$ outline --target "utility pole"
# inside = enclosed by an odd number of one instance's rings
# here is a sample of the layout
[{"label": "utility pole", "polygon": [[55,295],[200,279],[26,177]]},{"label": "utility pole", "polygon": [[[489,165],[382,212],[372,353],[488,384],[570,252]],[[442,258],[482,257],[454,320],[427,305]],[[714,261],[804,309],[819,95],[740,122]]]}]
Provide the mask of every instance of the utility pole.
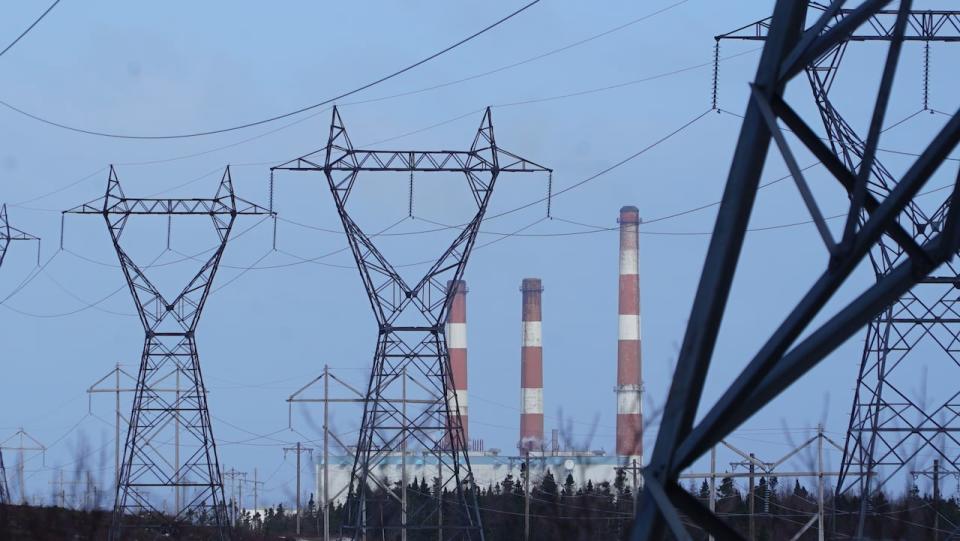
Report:
[{"label": "utility pole", "polygon": [[[128,426],[129,422],[122,412],[121,401],[121,394],[136,392],[136,386],[137,378],[125,370],[121,363],[116,363],[114,368],[88,387],[88,412],[92,414],[92,399],[94,394],[107,393],[113,394],[115,403],[114,420],[115,437],[114,489],[118,488],[120,481],[120,471],[122,455],[121,446],[124,442],[121,436],[121,427]],[[176,401],[180,400],[179,369],[158,379],[158,383],[166,380],[172,375],[176,374],[176,381],[175,386],[168,388],[157,387],[152,390],[157,393],[176,393]],[[174,438],[175,456],[174,460],[176,481],[180,482],[179,461],[180,442],[179,437],[180,421],[177,417]],[[186,487],[174,487],[175,509],[179,510],[182,499],[181,490]],[[112,387],[103,386],[112,378]],[[146,446],[152,445],[147,441]]]},{"label": "utility pole", "polygon": [[54,502],[55,506],[58,500],[60,508],[66,508],[65,497],[64,478],[62,468],[58,472],[58,476],[56,480],[52,480],[48,483],[55,487]]},{"label": "utility pole", "polygon": [[[246,480],[247,472],[242,472],[233,468],[223,472],[224,477],[230,479],[231,487],[230,495],[231,499],[231,504],[229,510],[232,520],[233,526],[236,527],[238,523],[239,510],[242,509],[242,485]],[[239,495],[237,489],[239,485]]]},{"label": "utility pole", "polygon": [[71,486],[75,487],[80,486],[84,487],[82,505],[77,502],[77,508],[88,510],[93,509],[93,505],[96,500],[97,488],[94,483],[92,474],[89,472],[85,472],[85,480],[75,480],[69,481],[64,479],[63,469],[59,471],[57,480],[50,481],[50,484],[56,487],[56,496],[59,500],[61,508],[66,508],[66,501],[65,486]]},{"label": "utility pole", "polygon": [[640,487],[639,485],[640,473],[642,473],[642,467],[638,464],[638,460],[634,458],[630,462],[630,466],[619,466],[615,468],[618,472],[627,471],[631,472],[632,480],[631,491],[633,499],[633,514],[637,511]]},{"label": "utility pole", "polygon": [[755,464],[753,461],[755,457],[754,453],[750,453],[749,470],[749,500],[748,504],[749,520],[749,541],[755,541],[756,537],[755,522],[755,479],[754,475],[755,471]]},{"label": "utility pole", "polygon": [[[709,509],[711,513],[715,513],[716,509],[716,446],[711,447],[710,460],[711,465],[709,483]],[[715,541],[711,533],[708,538],[709,541]]]},{"label": "utility pole", "polygon": [[323,498],[324,507],[323,509],[324,525],[324,541],[329,541],[330,531],[330,524],[329,473],[329,369],[328,365],[324,365],[324,397],[323,420]]},{"label": "utility pole", "polygon": [[[331,440],[343,450],[352,453],[348,445],[344,443],[330,427],[330,404],[366,404],[367,400],[365,394],[334,374],[326,364],[322,374],[316,377],[289,396],[286,400],[288,404],[288,426],[292,428],[292,407],[294,403],[321,403],[323,408],[323,443],[322,486],[317,489],[323,496],[324,541],[330,541],[330,509],[334,500],[350,487],[346,485],[334,494],[329,492],[329,469],[330,459],[329,450]],[[426,405],[433,404],[436,400],[429,399],[411,398],[403,390],[404,396],[390,401],[406,409],[406,404],[417,404]],[[351,394],[350,398],[330,398],[331,381],[336,383]],[[322,382],[323,388],[319,397],[309,395],[315,385]],[[410,431],[409,421],[405,419],[401,425],[401,429],[405,426]],[[418,384],[416,380],[410,378],[410,382]],[[401,518],[406,525],[406,516]],[[401,448],[406,443],[401,440]],[[401,528],[401,536],[406,534]]]},{"label": "utility pole", "polygon": [[[259,487],[265,483],[258,480],[258,469],[254,467],[253,476],[253,481],[248,481],[244,475],[243,483],[249,483],[252,485],[253,497],[253,511],[258,513],[259,507],[259,502],[258,498],[259,492]],[[241,500],[242,498],[242,489],[241,491]]]},{"label": "utility pole", "polygon": [[297,472],[296,479],[296,531],[297,535],[301,535],[301,520],[302,516],[301,497],[301,455],[304,451],[312,454],[313,449],[308,447],[303,447],[300,441],[298,441],[295,447],[283,449],[285,453],[289,451],[296,453],[296,468]]},{"label": "utility pole", "polygon": [[[939,459],[934,459],[932,470],[918,471],[909,472],[915,477],[922,475],[931,478],[933,485],[932,489],[934,518],[933,529],[933,537],[934,541],[939,540],[940,506],[941,495],[940,488],[940,477],[943,472],[941,468]],[[959,475],[960,471],[947,471],[948,474]]]},{"label": "utility pole", "polygon": [[525,463],[524,474],[524,540],[529,541],[530,515],[530,466],[529,451],[528,449],[524,456]]},{"label": "utility pole", "polygon": [[939,484],[940,478],[940,463],[939,459],[935,459],[933,465],[933,485],[934,525],[933,529],[934,535],[934,541],[939,540],[939,525],[940,503],[940,488]]},{"label": "utility pole", "polygon": [[[92,413],[92,398],[94,393],[110,393],[114,394],[115,402],[115,410],[114,414],[115,420],[115,448],[114,487],[118,487],[120,476],[121,446],[121,421],[125,422],[121,409],[121,393],[130,392],[134,392],[135,388],[131,387],[125,388],[121,387],[121,375],[126,376],[134,385],[137,379],[122,368],[120,363],[116,363],[115,368],[102,377],[94,383],[87,389],[88,399],[88,413]],[[111,388],[105,388],[99,386],[107,381],[112,375],[114,379],[114,386]]]},{"label": "utility pole", "polygon": [[[406,462],[407,450],[408,427],[407,406],[407,367],[404,366],[402,372],[402,432],[401,436],[402,440],[401,445],[401,541],[407,541],[407,466]],[[326,454],[326,446],[324,459],[325,463],[327,459]],[[325,490],[326,488],[326,479],[325,481]]]},{"label": "utility pole", "polygon": [[[26,432],[21,426],[14,434],[2,442],[0,442],[0,452],[5,449],[18,452],[19,463],[17,467],[21,504],[27,504],[25,485],[24,467],[25,461],[25,452],[29,451],[45,453],[46,447]],[[12,439],[17,439],[17,445],[7,445]]]},{"label": "utility pole", "polygon": [[818,478],[818,541],[824,541],[825,532],[824,531],[824,479],[823,456],[823,444],[824,436],[822,422],[818,427]]}]

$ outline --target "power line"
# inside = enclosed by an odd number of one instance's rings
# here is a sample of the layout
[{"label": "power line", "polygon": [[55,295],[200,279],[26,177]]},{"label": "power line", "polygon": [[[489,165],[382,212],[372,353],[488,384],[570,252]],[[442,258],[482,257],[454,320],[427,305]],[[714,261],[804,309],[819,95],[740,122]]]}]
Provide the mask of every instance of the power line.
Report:
[{"label": "power line", "polygon": [[179,134],[153,135],[138,135],[116,133],[87,129],[68,125],[41,117],[18,108],[0,99],[0,104],[20,114],[40,122],[67,130],[84,134],[117,139],[152,140],[162,140],[192,138],[235,131],[269,123],[286,118],[333,103],[337,100],[350,96],[387,81],[416,68],[448,52],[453,50],[513,18],[539,2],[541,0],[533,0],[515,11],[478,31],[420,60],[373,81],[317,103],[299,108],[295,110],[259,120],[223,128]]},{"label": "power line", "polygon": [[[493,109],[511,107],[552,101],[624,88],[677,75],[712,65],[712,61],[682,67],[622,82],[576,91],[491,105]],[[171,157],[129,162],[119,162],[115,165],[137,166],[167,163],[206,155],[238,146],[273,134],[316,117],[331,108],[327,107],[302,118],[250,137],[226,144],[204,150]],[[367,146],[374,146],[428,131],[482,112],[482,108],[472,110],[431,124],[423,127],[369,143]],[[96,171],[61,187],[32,198],[8,204],[25,210],[60,212],[56,209],[46,209],[23,206],[29,203],[58,194],[90,178],[106,169],[102,167]],[[495,70],[467,78],[417,90],[368,100],[344,103],[343,105],[356,105],[391,99],[419,93],[465,81],[499,71]],[[722,57],[718,61],[722,62],[757,52],[761,48],[757,48]],[[275,164],[281,159],[258,162],[234,163],[233,166],[250,166]],[[163,193],[184,186],[180,185],[164,189],[157,193]],[[724,113],[733,114],[723,109]]]},{"label": "power line", "polygon": [[0,52],[0,56],[2,56],[18,43],[25,36],[42,20],[59,4],[60,0],[55,0],[46,10],[15,39],[6,47]]}]

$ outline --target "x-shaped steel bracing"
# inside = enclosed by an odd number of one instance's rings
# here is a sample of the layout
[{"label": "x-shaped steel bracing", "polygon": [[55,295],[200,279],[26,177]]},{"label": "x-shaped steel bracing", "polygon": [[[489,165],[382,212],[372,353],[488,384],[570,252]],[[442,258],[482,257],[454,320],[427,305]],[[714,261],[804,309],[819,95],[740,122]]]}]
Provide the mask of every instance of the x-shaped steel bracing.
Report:
[{"label": "x-shaped steel bracing", "polygon": [[[450,369],[444,325],[453,295],[446,283],[461,279],[500,172],[547,172],[551,170],[497,147],[489,107],[486,111],[469,151],[399,151],[354,149],[337,108],[334,109],[327,146],[323,150],[290,161],[273,169],[324,172],[378,324],[378,339],[352,475],[348,503],[347,526],[358,539],[373,531],[393,532],[412,524],[418,529],[443,529],[444,539],[483,538],[473,479],[459,415],[458,398],[449,379]],[[459,173],[465,176],[477,210],[427,272],[415,283],[407,282],[376,246],[372,238],[351,218],[347,204],[361,172]],[[378,499],[389,498],[400,500],[398,488],[382,485],[383,467],[391,456],[403,452],[421,452],[437,464],[432,498],[416,498],[420,504],[406,510],[405,517],[381,517]],[[409,400],[398,400],[405,372],[414,384],[405,393]],[[437,492],[446,492],[453,503],[444,504]],[[443,510],[453,511],[454,518],[443,516]]]},{"label": "x-shaped steel bracing", "polygon": [[[651,461],[644,473],[646,483],[632,537],[638,540],[660,539],[666,525],[677,539],[691,539],[680,518],[681,512],[718,539],[741,539],[739,535],[680,486],[677,475],[792,384],[846,340],[904,296],[919,282],[954,257],[960,244],[960,184],[955,183],[937,225],[920,236],[908,217],[917,209],[912,201],[960,141],[960,113],[952,116],[902,176],[885,179],[877,173],[876,153],[902,44],[913,31],[911,2],[903,0],[897,10],[883,10],[890,0],[866,0],[854,8],[844,9],[844,0],[824,4],[779,0],[770,19],[744,29],[755,29],[765,43],[704,266]],[[826,246],[827,262],[823,271],[713,406],[702,417],[697,413],[749,219],[771,142],[775,143],[791,174]],[[844,124],[832,118],[826,122],[831,141],[826,144],[784,98],[786,84],[826,59],[846,42],[866,33],[876,34],[876,21],[889,19],[889,48],[867,135],[859,146],[835,137]],[[782,123],[847,191],[849,208],[842,236],[835,240],[783,134]],[[872,256],[889,260],[875,284],[820,322],[813,322],[861,262]],[[817,93],[822,115],[835,115],[824,107],[826,92]],[[819,79],[812,73],[815,92],[829,79]],[[813,19],[807,26],[808,6]]]},{"label": "x-shaped steel bracing", "polygon": [[[237,216],[271,214],[269,210],[235,196],[229,167],[225,170],[214,198],[175,199],[171,198],[129,198],[124,194],[115,170],[111,165],[104,198],[64,211],[71,214],[99,214],[105,219],[121,267],[136,305],[146,336],[123,458],[111,530],[111,539],[122,539],[124,528],[151,528],[175,532],[175,523],[184,521],[215,526],[221,539],[229,538],[222,480],[195,340],[195,331]],[[167,299],[122,246],[121,239],[128,220],[135,215],[172,216],[209,216],[218,235],[219,242],[201,268],[175,298]],[[165,513],[158,500],[158,490],[174,489],[174,513]],[[177,393],[168,393],[171,371],[175,373]]]}]

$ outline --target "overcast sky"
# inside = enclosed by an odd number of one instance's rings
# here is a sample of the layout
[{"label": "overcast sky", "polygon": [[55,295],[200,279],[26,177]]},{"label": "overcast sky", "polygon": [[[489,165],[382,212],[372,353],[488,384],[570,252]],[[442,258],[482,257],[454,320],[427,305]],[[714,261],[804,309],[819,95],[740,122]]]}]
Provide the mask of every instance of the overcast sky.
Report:
[{"label": "overcast sky", "polygon": [[[102,220],[75,215],[66,219],[64,252],[59,250],[60,211],[103,195],[108,164],[115,164],[127,195],[213,196],[224,165],[231,164],[239,195],[267,204],[269,166],[324,146],[331,114],[323,107],[270,124],[218,135],[176,140],[123,140],[76,133],[38,122],[12,110],[11,106],[62,124],[112,133],[150,135],[204,131],[255,121],[324,100],[410,64],[492,23],[522,4],[481,2],[345,3],[179,2],[157,4],[64,1],[0,62],[0,193],[13,225],[42,237],[43,272],[17,292],[36,265],[35,245],[14,244],[0,273],[0,340],[4,370],[0,380],[0,441],[21,426],[51,449],[28,462],[28,492],[48,495],[55,470],[86,450],[103,480],[112,480],[112,400],[99,394],[88,415],[86,388],[119,362],[134,372],[144,337]],[[688,0],[641,3],[543,2],[465,45],[399,77],[338,102],[354,145],[398,149],[468,149],[486,106],[491,104],[498,145],[554,169],[554,192],[574,185],[660,141],[634,159],[553,199],[551,221],[542,202],[487,222],[467,271],[471,436],[512,453],[519,431],[520,280],[542,277],[546,429],[561,428],[575,444],[612,452],[615,424],[618,239],[614,228],[619,207],[636,204],[647,224],[641,226],[641,273],[645,407],[649,413],[664,401],[715,215],[741,121],[733,114],[710,112],[713,36],[768,15],[773,2]],[[221,464],[250,472],[257,468],[271,502],[291,497],[295,471],[282,446],[318,438],[317,408],[297,407],[288,431],[286,397],[330,364],[343,378],[363,387],[377,328],[339,226],[332,200],[319,174],[281,173],[276,178],[277,251],[270,220],[240,218],[197,334]],[[818,235],[809,220],[795,187],[782,181],[762,191],[750,227],[765,228],[749,235],[705,399],[714,400],[826,262]],[[774,460],[823,421],[832,437],[842,443],[862,345],[862,332],[752,420],[730,442]],[[415,178],[414,220],[407,217],[407,175],[363,180],[354,196],[361,225],[370,231],[415,232],[461,222],[470,206],[461,178]],[[849,53],[833,96],[855,127],[863,129],[884,49],[858,44]],[[719,106],[740,115],[759,54],[756,42],[725,42],[720,52]],[[381,238],[385,255],[403,266],[436,257],[455,234],[448,231]],[[921,109],[921,47],[907,44],[888,124]],[[547,194],[546,176],[503,175],[489,214],[514,209]],[[881,147],[914,153],[948,117],[924,112],[887,133]],[[931,105],[953,112],[956,77],[946,68],[957,53],[940,44],[932,50]],[[188,220],[174,225],[166,263],[210,247],[213,231]],[[130,237],[131,252],[145,265],[165,250],[166,221],[148,221]],[[8,43],[46,7],[39,1],[5,5],[0,20],[0,43]],[[844,211],[846,202],[820,170],[809,172],[827,215]],[[335,425],[347,441],[356,438],[357,412],[345,408],[335,414]],[[800,79],[788,92],[816,128],[807,84]],[[190,260],[164,271],[170,286],[197,269]],[[886,152],[879,157],[895,172],[908,166],[910,157]],[[863,267],[843,299],[872,281],[871,269]],[[770,159],[764,179],[777,179],[787,173],[780,158]],[[403,267],[406,276],[419,277],[423,264]],[[948,183],[953,173],[943,170],[931,185]],[[921,362],[911,376],[922,388]],[[655,425],[643,437],[652,449]]]}]

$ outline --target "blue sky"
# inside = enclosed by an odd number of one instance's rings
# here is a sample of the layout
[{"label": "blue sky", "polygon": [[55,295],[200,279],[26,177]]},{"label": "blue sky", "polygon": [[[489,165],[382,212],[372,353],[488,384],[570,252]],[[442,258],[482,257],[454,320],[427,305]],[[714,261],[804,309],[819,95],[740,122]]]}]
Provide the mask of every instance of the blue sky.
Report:
[{"label": "blue sky", "polygon": [[[543,278],[546,430],[571,419],[570,438],[591,448],[613,449],[617,323],[617,234],[567,222],[612,227],[622,204],[637,204],[647,224],[641,227],[641,276],[646,407],[660,404],[666,395],[716,208],[655,220],[719,200],[739,126],[736,115],[711,112],[637,158],[554,199],[550,221],[541,203],[487,222],[467,271],[471,433],[491,447],[511,449],[519,428],[520,279],[531,275]],[[65,2],[0,61],[0,101],[65,124],[120,133],[180,133],[240,124],[315,103],[411,63],[500,18],[521,4],[415,2],[383,5],[235,2],[141,4],[113,1]],[[104,479],[112,479],[111,403],[96,396],[89,416],[85,389],[119,362],[134,367],[144,338],[101,219],[69,217],[64,251],[59,251],[60,210],[103,195],[107,164],[114,163],[127,194],[213,195],[223,166],[230,163],[239,195],[266,204],[269,166],[324,146],[330,111],[319,110],[248,130],[184,140],[137,141],[102,138],[51,128],[0,106],[0,201],[7,201],[13,225],[42,237],[44,271],[9,298],[37,264],[33,245],[15,244],[0,274],[0,306],[4,367],[0,395],[0,440],[22,426],[51,449],[28,463],[28,491],[45,495],[57,466],[71,462],[83,442]],[[772,2],[688,0],[650,18],[554,54],[515,65],[675,4],[614,1],[597,10],[588,3],[542,2],[500,27],[425,65],[339,103],[354,144],[404,149],[468,148],[486,105],[491,105],[499,145],[554,169],[554,191],[573,185],[649,146],[710,108],[712,36],[768,15]],[[278,174],[274,208],[281,214],[274,252],[270,222],[240,221],[197,333],[222,464],[266,477],[269,500],[291,498],[294,469],[282,446],[319,435],[300,408],[293,416],[298,433],[287,430],[286,396],[330,364],[359,386],[369,363],[377,329],[348,251],[305,262],[344,247],[332,201],[319,176]],[[715,399],[822,266],[825,254],[810,224],[750,233],[706,396]],[[842,441],[863,338],[859,335],[748,423],[730,442],[775,459],[823,420],[835,440]],[[447,178],[416,178],[415,213],[390,232],[419,232],[462,219],[466,192]],[[835,94],[854,125],[863,128],[883,49],[865,44],[849,54]],[[363,225],[376,231],[407,216],[406,175],[366,181],[354,196]],[[740,114],[758,55],[756,43],[729,43],[722,47],[720,108]],[[809,220],[794,187],[782,181],[762,191],[750,226],[763,228]],[[921,108],[921,48],[907,45],[890,119],[904,118]],[[548,180],[541,175],[503,176],[489,213],[496,214],[544,197]],[[434,257],[451,235],[442,233],[385,238],[384,250],[396,263],[411,263]],[[886,134],[883,147],[913,153],[947,117],[924,112]],[[951,112],[949,62],[957,53],[942,45],[933,49],[932,105]],[[15,36],[46,7],[38,1],[4,6],[0,36]],[[137,256],[145,263],[163,252],[166,223],[148,223],[135,234]],[[209,232],[188,222],[174,225],[172,248],[189,255],[210,246]],[[844,211],[844,200],[819,170],[809,173],[828,215]],[[355,412],[342,410],[335,421],[347,440],[355,436]],[[812,112],[805,82],[789,89],[802,111]],[[765,174],[769,181],[787,173],[781,159],[772,156]],[[908,166],[909,157],[887,153],[880,157],[893,170]],[[869,269],[862,268],[845,299],[873,280]],[[171,283],[195,268],[169,269]],[[524,234],[485,245],[523,227]],[[167,252],[160,262],[183,258]],[[652,448],[654,428],[644,438]]]}]

